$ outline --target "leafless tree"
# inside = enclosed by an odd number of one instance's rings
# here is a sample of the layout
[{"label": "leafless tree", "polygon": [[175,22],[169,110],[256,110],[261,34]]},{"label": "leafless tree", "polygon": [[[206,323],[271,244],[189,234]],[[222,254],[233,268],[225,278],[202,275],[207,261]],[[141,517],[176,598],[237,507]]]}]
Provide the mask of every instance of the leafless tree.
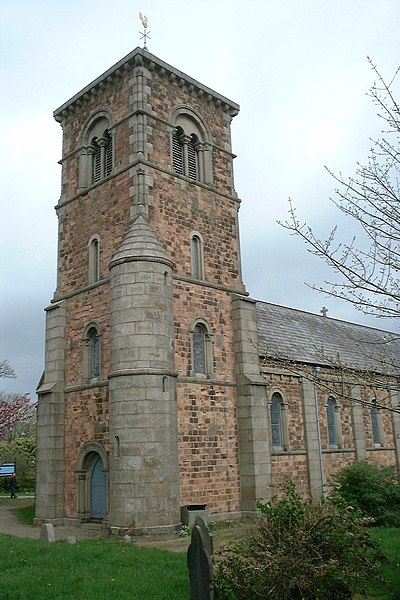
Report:
[{"label": "leafless tree", "polygon": [[334,227],[327,239],[320,239],[306,223],[301,224],[294,206],[290,201],[289,219],[281,224],[295,235],[300,236],[306,244],[309,252],[323,259],[335,274],[332,281],[325,281],[321,287],[313,284],[313,288],[327,295],[350,302],[356,308],[366,314],[372,314],[378,317],[400,318],[400,285],[399,280],[400,258],[400,106],[394,95],[394,85],[400,66],[389,84],[385,81],[372,61],[368,59],[377,79],[368,93],[377,109],[378,115],[383,121],[382,138],[373,141],[366,165],[358,163],[355,175],[347,179],[341,174],[337,175],[328,170],[339,186],[332,201],[341,212],[354,221],[354,229],[359,229],[360,235],[346,242],[338,241],[339,229]]},{"label": "leafless tree", "polygon": [[0,360],[0,378],[11,378],[15,379],[16,377],[14,370],[9,363],[9,361],[5,359],[1,359],[3,360]]}]

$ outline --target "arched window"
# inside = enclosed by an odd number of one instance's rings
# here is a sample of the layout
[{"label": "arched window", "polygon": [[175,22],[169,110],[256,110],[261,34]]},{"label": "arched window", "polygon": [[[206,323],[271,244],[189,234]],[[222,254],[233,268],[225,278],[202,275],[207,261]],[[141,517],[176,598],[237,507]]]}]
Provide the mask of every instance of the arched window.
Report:
[{"label": "arched window", "polygon": [[110,111],[106,109],[102,109],[90,118],[81,136],[81,148],[79,170],[79,191],[100,181],[112,173],[114,162],[114,134],[110,127],[113,123],[113,119]]},{"label": "arched window", "polygon": [[199,233],[192,233],[190,238],[191,252],[191,258],[192,274],[194,278],[199,279],[204,279],[204,272],[203,249],[203,241]]},{"label": "arched window", "polygon": [[212,183],[211,138],[209,132],[199,114],[189,107],[183,106],[178,106],[173,109],[171,116],[171,122],[173,127],[171,141],[172,168],[177,174],[185,176],[194,181],[199,181],[207,183]]},{"label": "arched window", "polygon": [[101,372],[101,337],[99,328],[96,324],[92,323],[85,329],[84,340],[84,379],[88,382],[94,379],[99,379]]},{"label": "arched window", "polygon": [[272,394],[271,409],[271,423],[272,445],[274,447],[280,447],[283,445],[282,440],[282,400],[280,394],[276,393]]},{"label": "arched window", "polygon": [[288,441],[289,437],[288,430],[287,415],[286,406],[282,395],[278,392],[274,392],[271,397],[270,404],[271,439],[272,445],[273,448],[287,450],[288,448]]},{"label": "arched window", "polygon": [[97,330],[94,326],[89,330],[88,334],[90,350],[89,358],[90,362],[89,371],[91,378],[95,378],[99,377],[100,373],[100,338]]},{"label": "arched window", "polygon": [[197,324],[194,329],[193,336],[193,360],[194,372],[197,374],[206,374],[206,346],[205,342],[206,334],[204,326],[201,324]]},{"label": "arched window", "polygon": [[92,156],[91,182],[95,183],[108,176],[112,170],[112,158],[113,156],[112,139],[108,130],[104,130],[102,137],[94,137],[89,148]]},{"label": "arched window", "polygon": [[370,412],[371,423],[372,433],[372,441],[374,446],[383,446],[383,432],[381,418],[381,414],[377,407],[373,406]]},{"label": "arched window", "polygon": [[210,326],[204,321],[196,319],[192,325],[191,332],[191,376],[201,376],[210,377],[213,372],[212,341],[212,335]]},{"label": "arched window", "polygon": [[328,444],[332,446],[338,445],[337,431],[336,414],[336,402],[334,398],[328,398],[326,409],[327,413],[328,440]]},{"label": "arched window", "polygon": [[88,248],[89,252],[89,267],[88,272],[89,274],[88,279],[88,283],[91,284],[95,283],[100,280],[100,242],[98,236],[92,236],[89,242]]}]

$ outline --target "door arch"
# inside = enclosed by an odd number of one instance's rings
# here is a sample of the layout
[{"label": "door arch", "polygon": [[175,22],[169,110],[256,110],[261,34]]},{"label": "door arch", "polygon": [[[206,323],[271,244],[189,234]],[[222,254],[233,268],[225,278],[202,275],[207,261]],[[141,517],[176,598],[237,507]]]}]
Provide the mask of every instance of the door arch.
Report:
[{"label": "door arch", "polygon": [[104,467],[103,462],[99,454],[95,453],[92,453],[89,464],[89,499],[90,517],[93,519],[103,519],[106,515],[107,509],[106,478],[104,472]]},{"label": "door arch", "polygon": [[103,447],[97,443],[93,442],[84,445],[79,454],[76,465],[75,475],[77,490],[77,509],[78,515],[82,521],[87,521],[93,519],[103,519],[107,517],[108,507],[108,457]]}]

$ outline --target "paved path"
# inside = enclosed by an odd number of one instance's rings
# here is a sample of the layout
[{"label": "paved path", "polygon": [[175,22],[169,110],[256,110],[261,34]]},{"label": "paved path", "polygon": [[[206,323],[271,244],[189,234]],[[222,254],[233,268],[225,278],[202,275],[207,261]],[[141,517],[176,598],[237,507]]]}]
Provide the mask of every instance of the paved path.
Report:
[{"label": "paved path", "polygon": [[[32,504],[33,499],[21,497],[4,505],[0,505],[0,534],[5,534],[20,537],[39,539],[41,527],[37,525],[27,525],[18,521],[13,511],[16,508],[21,508]],[[56,540],[64,540],[72,536],[77,540],[84,539],[90,539],[102,537],[101,532],[97,530],[93,530],[86,528],[63,526],[54,527]]]}]

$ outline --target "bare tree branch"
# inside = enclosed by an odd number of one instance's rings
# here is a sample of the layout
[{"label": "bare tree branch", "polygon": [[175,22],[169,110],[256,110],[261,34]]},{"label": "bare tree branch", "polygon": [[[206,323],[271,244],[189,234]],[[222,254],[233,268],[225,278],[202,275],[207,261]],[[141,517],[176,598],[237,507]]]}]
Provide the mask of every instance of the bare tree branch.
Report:
[{"label": "bare tree branch", "polygon": [[16,377],[14,370],[9,363],[9,361],[5,359],[1,360],[0,361],[0,378],[10,378],[15,379]]},{"label": "bare tree branch", "polygon": [[323,285],[311,287],[329,296],[346,301],[365,314],[373,314],[379,317],[400,318],[400,155],[400,106],[394,97],[393,86],[400,69],[399,67],[390,82],[386,83],[374,64],[368,59],[377,79],[368,94],[377,108],[378,114],[385,124],[381,139],[373,140],[367,164],[358,164],[354,176],[347,179],[341,174],[336,174],[327,169],[339,186],[335,191],[336,196],[331,200],[338,210],[353,221],[360,229],[361,237],[354,236],[349,242],[338,241],[338,228],[334,227],[326,239],[320,239],[306,223],[301,223],[291,199],[289,203],[289,219],[280,224],[294,235],[299,236],[305,243],[309,252],[319,257],[330,267],[334,274],[332,281],[326,280]]}]

